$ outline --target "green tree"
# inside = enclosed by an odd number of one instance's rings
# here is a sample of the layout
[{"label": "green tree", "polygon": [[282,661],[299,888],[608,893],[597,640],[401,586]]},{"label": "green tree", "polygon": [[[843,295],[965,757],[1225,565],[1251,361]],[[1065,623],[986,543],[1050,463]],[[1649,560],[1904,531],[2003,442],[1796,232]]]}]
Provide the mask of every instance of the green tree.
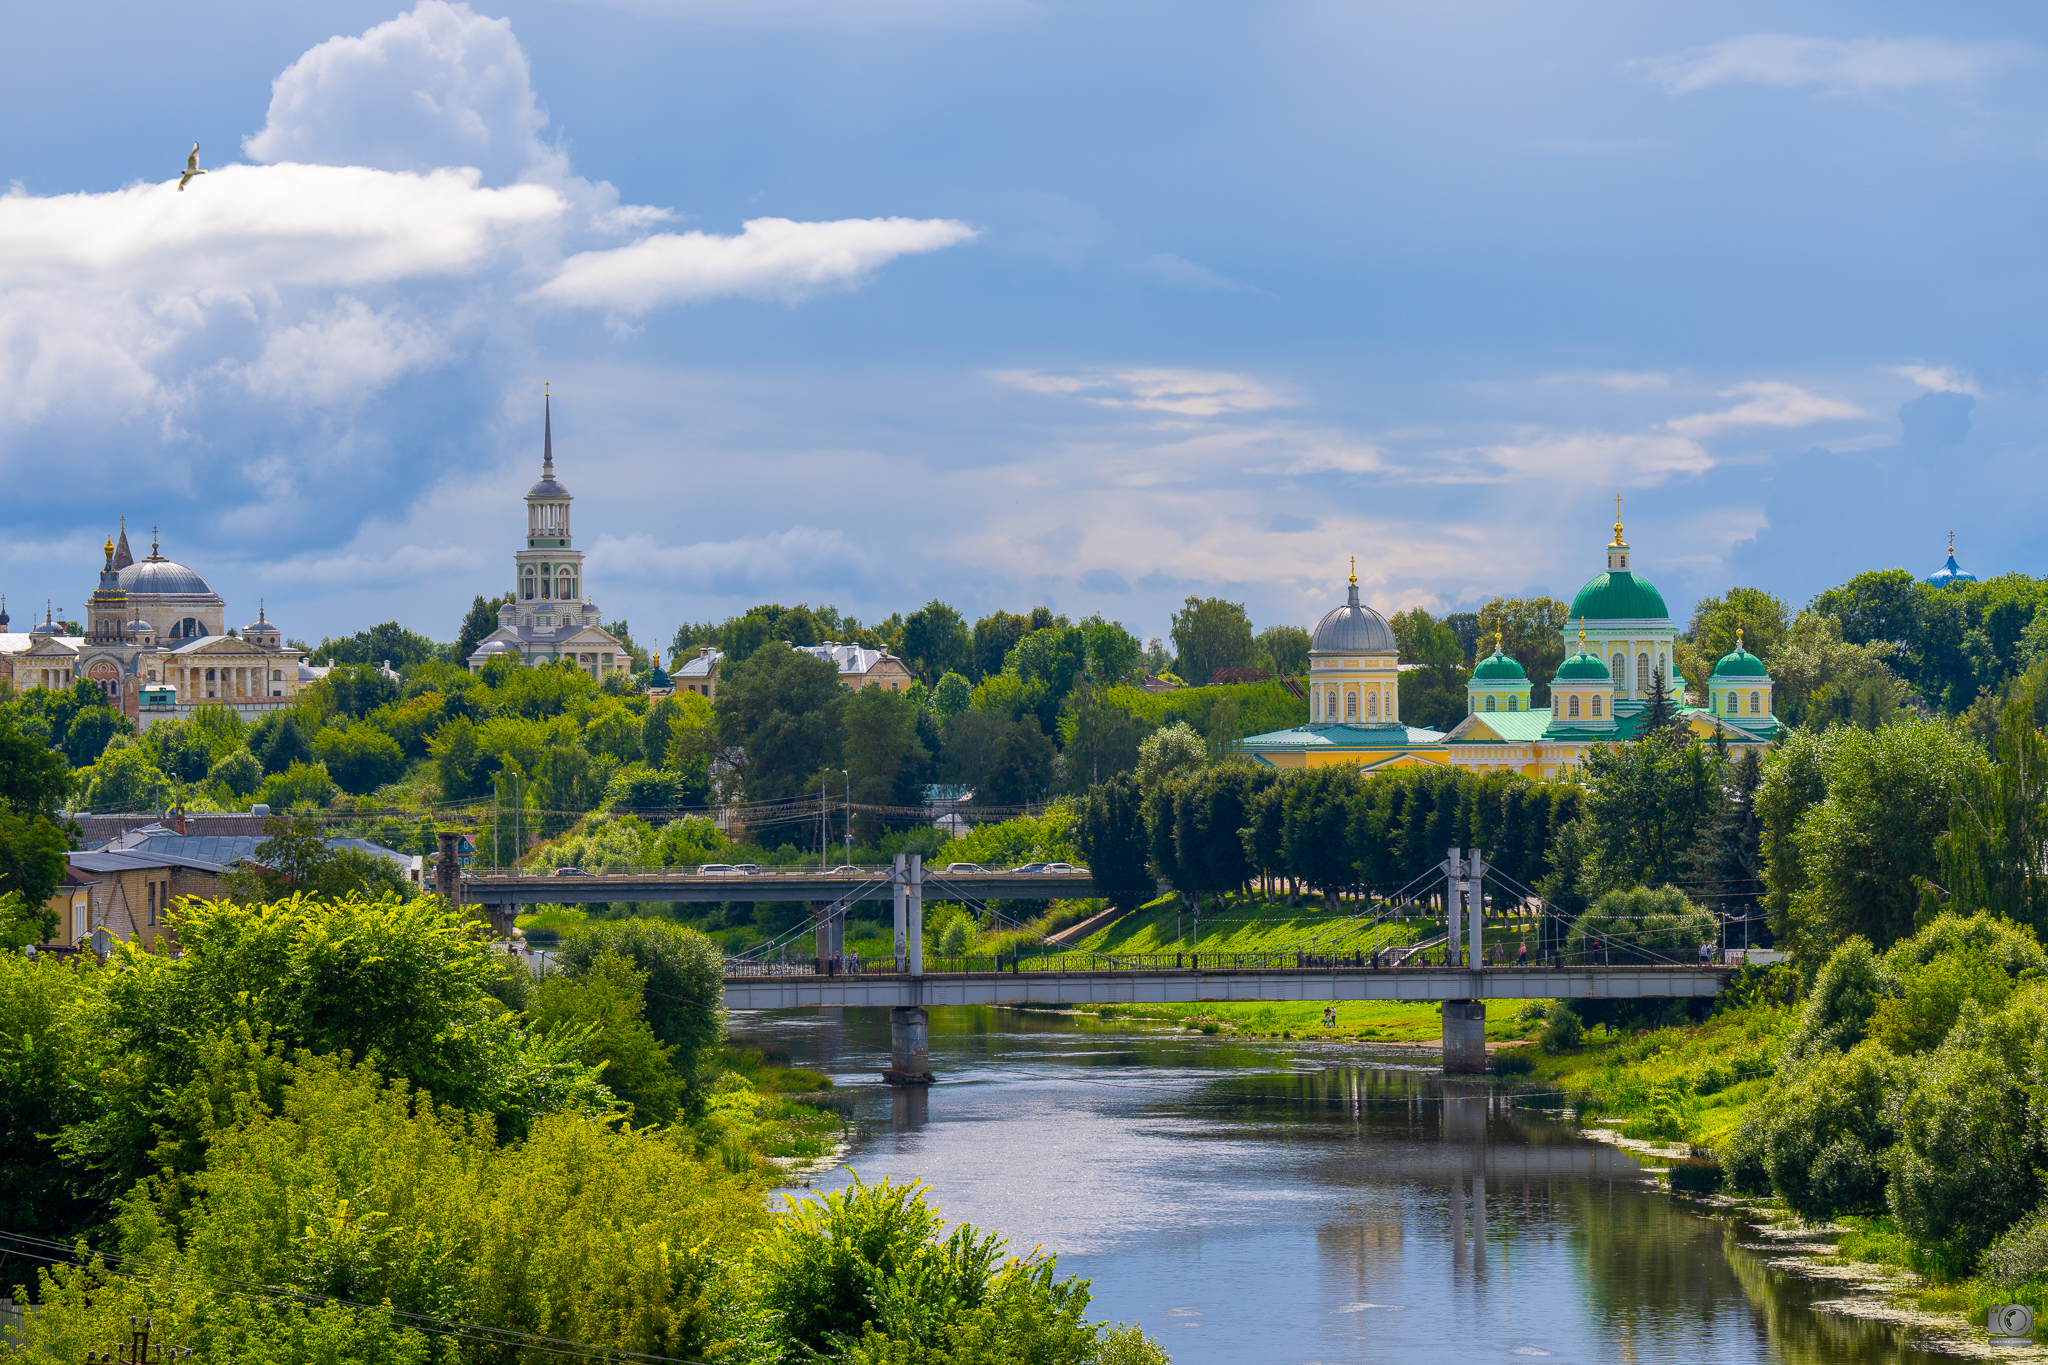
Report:
[{"label": "green tree", "polygon": [[1573,962],[1680,964],[1695,962],[1700,945],[1717,943],[1718,925],[1712,916],[1691,901],[1676,887],[1667,885],[1656,889],[1640,886],[1604,893],[1575,920],[1564,949]]},{"label": "green tree", "polygon": [[1569,604],[1548,596],[1529,598],[1493,598],[1479,609],[1480,628],[1479,646],[1485,649],[1487,637],[1499,634],[1503,649],[1521,664],[1532,681],[1531,705],[1540,707],[1548,705],[1550,681],[1565,656],[1564,631],[1569,621]]},{"label": "green tree", "polygon": [[1690,622],[1681,636],[1678,655],[1679,671],[1690,681],[1702,684],[1720,658],[1733,650],[1740,627],[1746,649],[1770,666],[1775,660],[1778,648],[1791,630],[1790,608],[1780,599],[1760,588],[1734,587],[1724,594],[1702,598],[1695,606]]},{"label": "green tree", "polygon": [[309,703],[328,716],[339,716],[357,719],[366,717],[379,708],[399,700],[399,687],[384,674],[380,666],[364,663],[339,664],[309,690]]},{"label": "green tree", "polygon": [[247,748],[235,750],[215,763],[207,775],[208,781],[222,787],[237,798],[251,796],[260,786],[264,775],[262,765]]},{"label": "green tree", "polygon": [[1097,888],[1120,909],[1132,911],[1158,894],[1156,882],[1147,865],[1147,839],[1142,792],[1134,776],[1122,773],[1094,788],[1078,803],[1074,837],[1077,847],[1088,862]]},{"label": "green tree", "polygon": [[973,639],[966,622],[954,608],[936,599],[904,619],[901,646],[902,657],[928,686],[935,686],[944,674],[972,666]]},{"label": "green tree", "polygon": [[1908,1069],[1878,1046],[1867,1044],[1848,1052],[1826,1051],[1788,1072],[1765,1101],[1752,1104],[1731,1143],[1726,1163],[1740,1187],[1753,1194],[1774,1190],[1799,1217],[1821,1223],[1842,1214],[1875,1212],[1883,1208],[1888,1181],[1887,1156],[1897,1137],[1894,1112],[1897,1099],[1907,1087]]},{"label": "green tree", "polygon": [[[422,635],[403,628],[394,620],[342,639],[324,639],[308,656],[312,665],[380,665],[388,662],[398,672],[407,673],[417,666],[439,659],[444,647]],[[491,629],[496,629],[494,611]]]},{"label": "green tree", "polygon": [[1251,624],[1242,604],[1211,598],[1203,599],[1190,596],[1173,618],[1170,632],[1177,652],[1176,672],[1194,686],[1207,685],[1217,670],[1251,667],[1257,656]]},{"label": "green tree", "polygon": [[1729,945],[1753,945],[1761,939],[1763,926],[1752,922],[1759,917],[1763,884],[1762,828],[1757,804],[1764,773],[1761,749],[1747,745],[1737,758],[1717,763],[1718,801],[1697,842],[1685,856],[1686,882],[1724,923],[1744,927],[1730,930]]},{"label": "green tree", "polygon": [[[917,727],[919,706],[909,695],[869,686],[855,691],[845,699],[842,717],[843,728],[842,763],[849,773],[854,800],[862,805],[920,806],[930,755],[919,741]],[[881,823],[863,815],[862,820],[870,836],[878,832]]]},{"label": "green tree", "polygon": [[[282,773],[294,765],[314,762],[314,754],[296,713],[288,711],[265,718],[248,736],[248,747],[261,761],[266,775]],[[152,735],[165,722],[158,722],[151,730]]]},{"label": "green tree", "polygon": [[968,709],[972,699],[972,686],[964,676],[957,672],[947,672],[940,678],[931,695],[931,708],[942,724],[949,722]]},{"label": "green tree", "polygon": [[111,707],[95,688],[99,704],[80,707],[73,716],[65,732],[63,751],[74,767],[83,767],[96,761],[116,735],[133,735],[137,732],[132,722]]},{"label": "green tree", "polygon": [[1299,676],[1308,672],[1311,637],[1308,631],[1297,626],[1283,624],[1268,627],[1258,633],[1254,641],[1267,659],[1275,677],[1283,678]]},{"label": "green tree", "polygon": [[265,821],[265,840],[257,846],[253,862],[236,865],[223,878],[223,887],[233,899],[245,903],[258,903],[296,894],[337,902],[366,894],[405,898],[412,889],[403,874],[391,860],[355,847],[329,845],[314,819],[273,815]]},{"label": "green tree", "polygon": [[613,953],[629,962],[635,970],[644,974],[644,1018],[662,1045],[674,1049],[672,1065],[692,1090],[710,1081],[717,1050],[723,1045],[726,1021],[723,986],[724,956],[719,946],[702,933],[667,920],[638,917],[621,920],[595,921],[575,928],[562,940],[561,959],[571,975],[589,974],[604,954]]},{"label": "green tree", "polygon": [[1108,699],[1107,690],[1093,685],[1085,685],[1071,693],[1063,702],[1058,727],[1065,763],[1065,789],[1071,793],[1084,791],[1111,777],[1135,770],[1139,760],[1139,747],[1152,726]]},{"label": "green tree", "polygon": [[[1986,758],[1956,725],[1934,719],[1908,718],[1873,732],[1841,728],[1830,733],[1818,754],[1826,795],[1798,817],[1792,835],[1798,871],[1786,901],[1792,940],[1802,946],[1838,942],[1859,933],[1881,948],[1912,932],[1921,886],[1940,875],[1938,840],[1947,830],[1954,798],[1983,770]],[[1767,877],[1782,876],[1777,860],[1767,862]]]},{"label": "green tree", "polygon": [[81,809],[109,814],[156,810],[160,800],[175,794],[175,784],[150,764],[147,751],[138,747],[121,747],[107,751],[97,763],[79,773]]},{"label": "green tree", "polygon": [[1031,616],[996,611],[977,621],[973,629],[972,680],[976,682],[1002,671],[1010,650],[1034,628]]},{"label": "green tree", "polygon": [[1033,719],[1020,718],[998,734],[977,796],[981,803],[1002,806],[1016,806],[1039,800],[1046,794],[1054,779],[1056,752],[1053,744]]},{"label": "green tree", "polygon": [[467,717],[457,716],[443,726],[430,745],[443,800],[460,800],[477,795],[480,789],[487,789],[491,778],[490,769],[480,750],[476,728]]},{"label": "green tree", "polygon": [[395,741],[370,725],[358,722],[344,727],[329,727],[321,730],[313,742],[314,754],[336,783],[351,794],[364,795],[402,776],[405,766],[403,753]]},{"label": "green tree", "polygon": [[486,598],[480,594],[476,596],[461,625],[453,652],[454,659],[457,664],[466,666],[470,657],[483,639],[498,629],[498,607],[515,602],[514,594],[508,592],[500,597]]},{"label": "green tree", "polygon": [[2034,723],[2034,697],[2025,694],[2010,701],[1998,734],[1991,764],[1966,768],[1956,782],[1949,828],[1938,840],[1942,878],[1955,905],[1966,912],[1985,910],[2041,931],[2048,930],[2048,745]]},{"label": "green tree", "polygon": [[672,1063],[675,1048],[663,1045],[644,1019],[644,992],[648,976],[617,951],[602,949],[585,970],[545,977],[533,991],[527,1014],[537,1031],[571,1040],[578,1059],[598,1070],[606,1087],[631,1107],[635,1125],[671,1122],[677,1115],[685,1086]]},{"label": "green tree", "polygon": [[1584,764],[1590,782],[1585,804],[1585,840],[1589,894],[1638,886],[1662,886],[1682,876],[1683,862],[1712,817],[1718,798],[1717,775],[1705,750],[1665,728],[1631,744],[1595,746]]},{"label": "green tree", "polygon": [[720,740],[739,754],[744,789],[750,800],[787,799],[808,787],[810,778],[821,769],[838,767],[842,739],[842,716],[846,695],[833,663],[773,641],[727,672],[719,687],[715,706]]}]

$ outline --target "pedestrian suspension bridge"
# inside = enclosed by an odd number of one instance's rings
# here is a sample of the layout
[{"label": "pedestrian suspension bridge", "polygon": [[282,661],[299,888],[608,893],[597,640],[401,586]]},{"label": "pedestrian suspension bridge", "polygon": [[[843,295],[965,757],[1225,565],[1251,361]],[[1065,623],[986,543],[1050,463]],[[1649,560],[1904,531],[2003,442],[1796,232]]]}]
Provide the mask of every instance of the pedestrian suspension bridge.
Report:
[{"label": "pedestrian suspension bridge", "polygon": [[[1441,1005],[1445,1071],[1485,1070],[1485,999],[1692,999],[1721,991],[1731,970],[1594,933],[1573,952],[1544,952],[1533,964],[1486,951],[1484,917],[1488,898],[1538,917],[1563,943],[1563,915],[1530,889],[1489,867],[1482,852],[1453,848],[1433,871],[1287,950],[1249,953],[1203,952],[1119,954],[1053,948],[991,956],[943,957],[924,952],[924,899],[961,901],[985,928],[1023,928],[998,916],[991,901],[1079,898],[1098,894],[1090,873],[934,872],[916,855],[898,855],[890,867],[744,874],[726,870],[654,869],[563,875],[508,873],[462,876],[461,896],[507,926],[522,907],[542,903],[738,901],[808,903],[810,916],[774,940],[726,960],[725,1004],[736,1011],[819,1007],[887,1008],[893,1011],[891,1084],[930,1084],[926,1010],[939,1006],[1029,1004],[1085,1006],[1147,1003],[1400,1001]],[[844,951],[846,916],[854,903],[887,898],[893,902],[893,956],[868,961]],[[1396,925],[1419,911],[1442,916],[1447,932],[1422,944],[1397,942]],[[1363,934],[1376,947],[1335,951],[1318,944]]]}]

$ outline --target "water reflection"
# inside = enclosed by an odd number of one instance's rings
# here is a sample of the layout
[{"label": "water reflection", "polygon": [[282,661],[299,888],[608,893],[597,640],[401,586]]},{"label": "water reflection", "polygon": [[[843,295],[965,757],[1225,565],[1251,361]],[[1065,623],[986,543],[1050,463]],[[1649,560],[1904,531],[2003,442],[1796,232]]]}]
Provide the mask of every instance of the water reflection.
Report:
[{"label": "water reflection", "polygon": [[1807,1306],[1838,1291],[1815,1291],[1734,1247],[1729,1229],[1654,1190],[1628,1155],[1502,1100],[1484,1079],[1442,1079],[1414,1055],[1172,1034],[1019,1011],[932,1010],[929,1054],[940,1083],[928,1090],[886,1088],[876,1079],[890,1052],[886,1010],[749,1017],[735,1027],[747,1040],[833,1074],[860,1122],[851,1164],[865,1177],[924,1178],[949,1216],[989,1227],[1021,1250],[1039,1245],[1094,1282],[1093,1316],[1144,1323],[1181,1364],[1379,1359],[1428,1362],[1510,1357],[1597,1361],[1929,1361],[1893,1328],[1827,1316]]}]

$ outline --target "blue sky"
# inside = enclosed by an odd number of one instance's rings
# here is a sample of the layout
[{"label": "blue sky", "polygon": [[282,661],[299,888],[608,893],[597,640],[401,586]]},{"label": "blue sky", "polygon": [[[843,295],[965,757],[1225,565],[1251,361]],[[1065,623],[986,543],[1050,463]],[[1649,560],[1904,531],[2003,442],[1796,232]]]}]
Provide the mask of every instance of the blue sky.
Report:
[{"label": "blue sky", "polygon": [[[556,448],[597,601],[647,641],[762,600],[828,602],[870,619],[942,596],[971,614],[1044,602],[1158,635],[1189,593],[1245,600],[1257,624],[1309,623],[1339,596],[1348,555],[1380,608],[1469,606],[1497,592],[1570,592],[1599,568],[1617,491],[1639,560],[1681,616],[1699,594],[1755,583],[1798,603],[1864,567],[1936,568],[1952,528],[1970,569],[2048,571],[2040,522],[2048,17],[2022,6],[1339,4],[1068,4],[1045,0],[534,0],[469,7],[428,3],[44,6],[17,14],[0,216],[0,448],[15,506],[0,575],[18,629],[47,597],[75,612],[93,585],[99,543],[123,514],[250,615],[260,594],[288,633],[316,640],[388,619],[448,639],[473,593],[506,589],[539,451],[541,383],[554,385]],[[170,188],[193,139],[209,176]]]}]

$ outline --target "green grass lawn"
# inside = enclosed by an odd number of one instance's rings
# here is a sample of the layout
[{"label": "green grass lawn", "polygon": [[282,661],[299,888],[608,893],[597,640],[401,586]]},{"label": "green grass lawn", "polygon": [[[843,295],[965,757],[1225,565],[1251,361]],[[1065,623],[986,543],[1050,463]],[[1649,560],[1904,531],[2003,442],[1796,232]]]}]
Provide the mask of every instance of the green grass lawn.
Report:
[{"label": "green grass lawn", "polygon": [[[1376,924],[1346,913],[1329,914],[1317,900],[1294,906],[1283,900],[1243,901],[1201,915],[1199,949],[1205,952],[1273,952],[1277,951],[1350,952],[1397,946],[1438,937],[1445,930],[1440,918],[1416,918]],[[1074,948],[1111,953],[1168,953],[1194,951],[1196,920],[1178,897],[1169,894],[1078,942]],[[1486,925],[1486,942],[1506,944],[1510,955],[1533,931],[1523,922],[1496,921]]]},{"label": "green grass lawn", "polygon": [[[1437,1043],[1442,1035],[1439,1005],[1371,1001],[1334,1003],[1336,1024],[1324,1027],[1324,1002],[1205,1002],[1175,1005],[1122,1005],[1093,1009],[1099,1017],[1161,1020],[1193,1027],[1208,1025],[1253,1036],[1397,1043]],[[1489,1040],[1504,1041],[1534,1037],[1542,1025],[1521,1023],[1517,1017],[1528,1002],[1519,1000],[1488,1000],[1486,1034]]]}]

